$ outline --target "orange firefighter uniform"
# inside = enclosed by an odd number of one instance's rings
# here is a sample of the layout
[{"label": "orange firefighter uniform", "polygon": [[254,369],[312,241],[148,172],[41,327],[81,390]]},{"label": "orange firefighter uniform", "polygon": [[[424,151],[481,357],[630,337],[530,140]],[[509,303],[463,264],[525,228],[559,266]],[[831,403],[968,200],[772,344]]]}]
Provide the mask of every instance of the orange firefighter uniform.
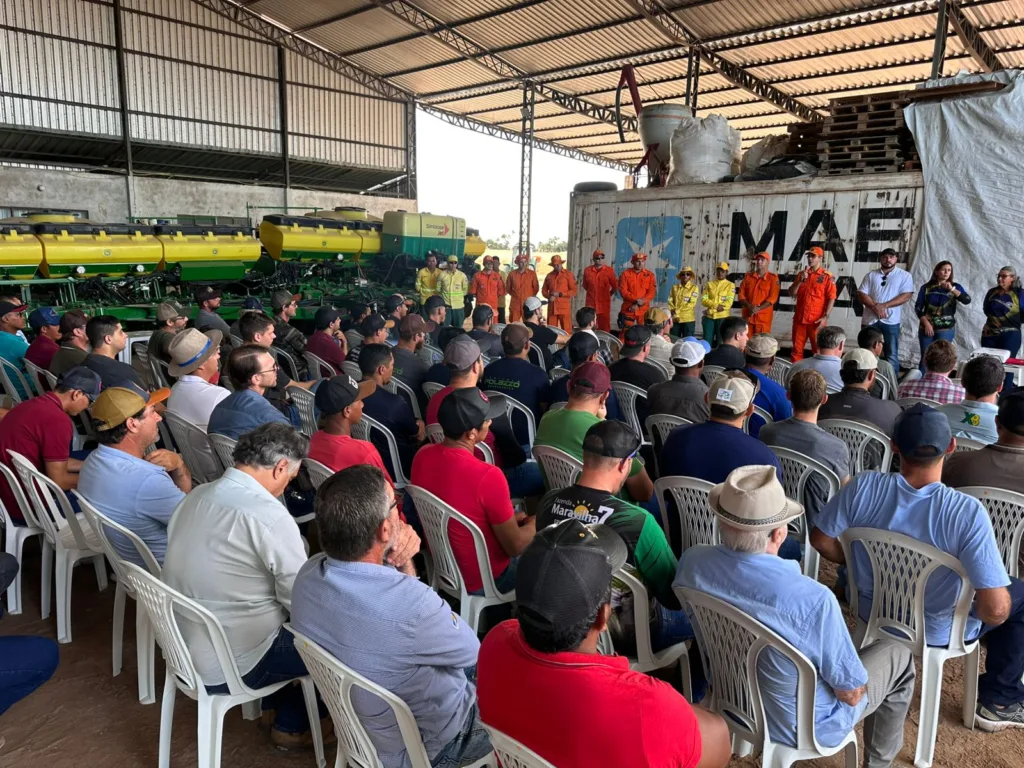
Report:
[{"label": "orange firefighter uniform", "polygon": [[819,328],[819,321],[824,318],[826,305],[837,298],[837,288],[833,275],[822,267],[812,271],[805,269],[800,271],[796,277],[797,289],[792,332],[793,348],[791,359],[795,362],[803,358],[805,345],[809,336],[812,354],[817,354],[817,332]]},{"label": "orange firefighter uniform", "polygon": [[[523,305],[526,299],[532,296],[536,296],[539,291],[539,284],[536,272],[528,268],[521,272],[517,269],[510,272],[506,279],[506,290],[510,298],[510,322],[521,322],[523,318]],[[528,259],[525,255],[521,255],[516,258],[516,265],[528,265]]]},{"label": "orange firefighter uniform", "polygon": [[491,307],[497,315],[499,308],[504,309],[505,284],[501,276],[496,270],[489,272],[481,270],[473,276],[468,292],[475,295],[475,306],[485,304]]},{"label": "orange firefighter uniform", "polygon": [[[577,293],[578,289],[575,276],[567,270],[563,269],[549,273],[545,280],[541,293],[549,301],[547,321],[548,325],[557,325],[568,333],[572,333],[571,300]],[[549,263],[552,267],[563,264],[563,259],[558,255],[554,255]]]},{"label": "orange firefighter uniform", "polygon": [[753,312],[745,307],[742,310],[742,317],[748,321],[750,336],[767,333],[771,333],[775,305],[779,299],[780,291],[780,282],[778,276],[771,272],[766,272],[763,276],[754,271],[746,274],[741,282],[738,297],[741,302],[746,302],[755,307],[768,302],[769,306],[757,312]]},{"label": "orange firefighter uniform", "polygon": [[583,287],[586,293],[586,306],[593,307],[596,311],[596,328],[610,333],[611,326],[610,317],[611,301],[617,292],[618,282],[615,272],[612,267],[601,264],[588,266],[583,272]]},{"label": "orange firefighter uniform", "polygon": [[643,267],[639,271],[634,267],[641,266],[646,262],[647,256],[641,253],[636,253],[632,259],[633,267],[623,271],[619,278],[619,291],[622,297],[622,306],[620,312],[624,319],[623,328],[636,324],[643,324],[645,315],[657,293],[657,286],[655,274]]}]

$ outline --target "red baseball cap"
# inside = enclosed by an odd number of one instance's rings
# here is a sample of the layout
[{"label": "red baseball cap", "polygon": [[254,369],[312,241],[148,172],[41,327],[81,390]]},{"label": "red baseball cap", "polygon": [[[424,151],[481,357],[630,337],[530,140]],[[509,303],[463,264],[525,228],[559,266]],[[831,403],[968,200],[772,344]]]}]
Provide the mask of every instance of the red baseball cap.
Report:
[{"label": "red baseball cap", "polygon": [[602,362],[590,361],[580,365],[572,371],[569,384],[570,392],[588,394],[602,394],[609,391],[611,384],[610,371]]}]

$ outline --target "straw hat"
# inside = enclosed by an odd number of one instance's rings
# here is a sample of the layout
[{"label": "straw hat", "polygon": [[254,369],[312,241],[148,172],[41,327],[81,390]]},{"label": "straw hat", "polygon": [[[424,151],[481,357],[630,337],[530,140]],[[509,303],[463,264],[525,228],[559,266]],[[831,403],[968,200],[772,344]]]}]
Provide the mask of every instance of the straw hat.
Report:
[{"label": "straw hat", "polygon": [[177,377],[191,373],[197,369],[219,349],[223,336],[221,331],[213,329],[205,333],[191,327],[182,331],[175,335],[168,348],[168,353],[171,359],[167,370],[171,376]]},{"label": "straw hat", "polygon": [[709,493],[709,505],[716,513],[720,520],[740,530],[753,531],[773,530],[804,514],[804,506],[786,497],[785,492],[777,477],[775,465],[751,465],[738,468],[729,474],[724,483],[716,485]]}]

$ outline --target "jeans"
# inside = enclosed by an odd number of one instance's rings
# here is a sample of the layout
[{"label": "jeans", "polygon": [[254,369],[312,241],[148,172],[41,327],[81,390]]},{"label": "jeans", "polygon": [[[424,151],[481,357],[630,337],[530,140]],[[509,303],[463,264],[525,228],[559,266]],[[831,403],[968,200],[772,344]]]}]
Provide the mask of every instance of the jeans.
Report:
[{"label": "jeans", "polygon": [[880,320],[870,324],[883,334],[884,344],[883,356],[890,362],[898,376],[899,366],[898,347],[900,328],[899,324],[886,323]]},{"label": "jeans", "polygon": [[492,749],[487,732],[483,728],[479,718],[478,705],[474,703],[462,731],[445,746],[431,761],[432,768],[454,768],[458,766],[470,765],[491,753]]},{"label": "jeans", "polygon": [[31,636],[0,636],[0,715],[4,714],[10,707],[33,692],[51,678],[57,668],[59,660],[58,644],[49,638]]},{"label": "jeans", "polygon": [[[673,610],[666,608],[655,600],[653,607],[652,620],[650,626],[650,639],[652,651],[657,653],[675,644],[695,639],[695,632],[685,609]],[[689,652],[689,661],[693,702],[699,702],[706,693],[707,683],[702,661],[697,645],[694,641]]]},{"label": "jeans", "polygon": [[[1020,330],[1009,330],[994,336],[982,336],[981,342],[982,347],[1008,350],[1011,358],[1016,358],[1021,347],[1022,337]],[[1014,387],[1014,377],[1013,373],[1007,373],[1004,383],[1004,393],[1011,391]]]},{"label": "jeans", "polygon": [[1005,622],[995,627],[983,624],[982,633],[987,639],[986,671],[979,677],[978,698],[983,706],[1005,706],[1024,701],[1024,683],[1021,678],[1024,673],[1024,582],[1011,577],[1009,588],[1011,603],[1010,615]]},{"label": "jeans", "polygon": [[[242,679],[247,686],[256,689],[277,683],[306,676],[308,672],[294,645],[294,636],[282,627],[274,641],[264,656]],[[309,730],[310,726],[301,686],[287,685],[269,696],[262,699],[262,709],[267,710],[276,710],[274,726],[282,733],[299,734]],[[206,686],[208,694],[225,694],[229,692],[226,684]],[[326,710],[317,698],[322,718],[326,714]]]},{"label": "jeans", "polygon": [[955,328],[949,328],[947,329],[935,330],[933,336],[928,336],[923,333],[919,332],[919,339],[921,358],[919,368],[922,373],[925,373],[925,364],[924,360],[926,351],[931,344],[937,340],[944,340],[953,343],[955,336]]},{"label": "jeans", "polygon": [[527,461],[518,466],[504,469],[503,471],[508,482],[511,498],[522,498],[544,494],[544,483],[539,464],[535,461]]}]

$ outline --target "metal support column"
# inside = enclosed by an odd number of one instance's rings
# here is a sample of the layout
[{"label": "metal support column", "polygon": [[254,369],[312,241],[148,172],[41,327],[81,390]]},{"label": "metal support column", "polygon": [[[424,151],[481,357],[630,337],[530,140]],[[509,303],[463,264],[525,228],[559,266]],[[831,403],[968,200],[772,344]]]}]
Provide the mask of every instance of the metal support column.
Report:
[{"label": "metal support column", "polygon": [[685,85],[684,104],[690,104],[690,96],[692,88],[692,78],[694,66],[694,53],[691,49],[687,56],[686,87]]},{"label": "metal support column", "polygon": [[689,90],[689,95],[688,93],[691,115],[696,117],[699,91],[699,80],[701,68],[701,55],[702,49],[699,45],[691,48],[691,56],[696,58],[693,69],[692,87]]},{"label": "metal support column", "polygon": [[939,79],[942,75],[945,57],[947,34],[948,29],[947,0],[940,0],[938,4],[935,40],[933,55],[931,75],[931,79]]},{"label": "metal support column", "polygon": [[523,92],[521,134],[522,147],[521,164],[521,193],[520,206],[519,253],[528,253],[530,249],[530,234],[532,183],[532,166],[534,135],[535,92],[532,84],[526,83]]},{"label": "metal support column", "polygon": [[114,18],[115,52],[120,119],[122,134],[123,151],[125,159],[126,205],[129,222],[134,215],[133,194],[133,166],[126,69],[121,0],[114,0],[112,10]]},{"label": "metal support column", "polygon": [[289,190],[291,185],[289,143],[288,116],[288,96],[286,62],[287,58],[287,51],[283,46],[279,46],[277,50],[278,76],[279,116],[281,154],[284,186],[283,203],[286,210],[289,205]]},{"label": "metal support column", "polygon": [[413,200],[417,199],[417,170],[416,147],[417,140],[416,129],[416,114],[417,106],[414,98],[410,96],[405,105],[406,130],[405,135],[405,164],[406,168],[405,189],[405,195],[407,199]]}]

